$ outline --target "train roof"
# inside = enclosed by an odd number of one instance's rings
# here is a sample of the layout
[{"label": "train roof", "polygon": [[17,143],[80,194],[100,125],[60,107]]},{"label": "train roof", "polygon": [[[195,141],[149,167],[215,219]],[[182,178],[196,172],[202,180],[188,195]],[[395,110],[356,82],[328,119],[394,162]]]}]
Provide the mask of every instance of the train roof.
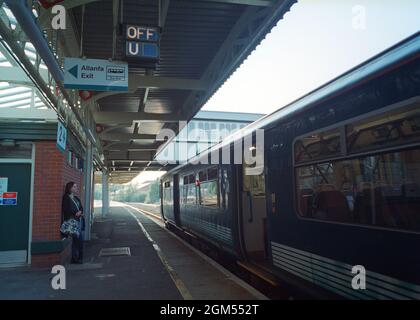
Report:
[{"label": "train roof", "polygon": [[[309,108],[346,92],[364,83],[381,75],[385,72],[397,67],[401,62],[416,58],[420,53],[420,31],[369,59],[307,94],[296,100],[250,124],[228,136],[222,141],[189,160],[196,160],[208,156],[208,154],[248,135],[258,129],[266,128],[271,124],[278,121],[295,115]],[[184,163],[167,172],[169,173],[177,171],[189,163]]]}]

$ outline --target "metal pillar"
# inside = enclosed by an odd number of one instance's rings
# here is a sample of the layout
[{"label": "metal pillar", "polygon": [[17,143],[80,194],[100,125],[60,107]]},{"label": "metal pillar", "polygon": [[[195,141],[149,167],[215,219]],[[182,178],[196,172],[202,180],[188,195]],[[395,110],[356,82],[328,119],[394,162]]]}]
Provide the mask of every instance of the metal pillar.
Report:
[{"label": "metal pillar", "polygon": [[84,172],[84,184],[85,194],[84,192],[85,223],[84,240],[90,240],[91,236],[91,226],[93,221],[92,198],[93,192],[92,194],[93,186],[93,150],[92,145],[89,140],[86,145]]},{"label": "metal pillar", "polygon": [[106,171],[102,171],[102,218],[104,218],[108,215],[109,207],[109,189],[108,172]]}]

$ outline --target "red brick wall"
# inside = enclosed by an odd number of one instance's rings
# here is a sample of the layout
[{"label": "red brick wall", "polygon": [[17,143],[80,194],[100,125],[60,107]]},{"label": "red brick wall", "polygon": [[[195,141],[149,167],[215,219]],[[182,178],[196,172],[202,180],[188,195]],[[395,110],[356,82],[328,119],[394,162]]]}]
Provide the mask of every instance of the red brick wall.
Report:
[{"label": "red brick wall", "polygon": [[[83,193],[83,172],[68,165],[65,155],[57,149],[55,141],[42,141],[35,143],[34,201],[33,206],[32,237],[32,241],[42,241],[61,240],[61,235],[59,230],[61,223],[61,203],[66,183],[73,180],[78,186],[78,196]],[[32,255],[32,265],[36,266],[45,265],[50,265],[62,259],[60,254],[47,254],[43,255]],[[83,202],[83,197],[80,197]]]},{"label": "red brick wall", "polygon": [[63,193],[66,184],[71,181],[75,182],[77,184],[77,188],[78,190],[76,194],[80,199],[82,201],[82,205],[84,203],[83,180],[83,175],[82,171],[78,170],[77,170],[73,168],[67,164],[67,161],[64,161],[62,175],[62,185]]},{"label": "red brick wall", "polygon": [[32,241],[59,240],[60,236],[59,228],[61,220],[61,199],[63,192],[62,180],[64,156],[57,148],[54,141],[35,142],[35,169],[34,192],[33,217],[32,228]]}]

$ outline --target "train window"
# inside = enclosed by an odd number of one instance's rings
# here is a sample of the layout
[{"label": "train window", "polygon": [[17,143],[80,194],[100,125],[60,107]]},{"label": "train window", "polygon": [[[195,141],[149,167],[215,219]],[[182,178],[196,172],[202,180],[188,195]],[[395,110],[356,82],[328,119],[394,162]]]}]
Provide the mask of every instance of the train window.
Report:
[{"label": "train window", "polygon": [[229,206],[229,192],[230,194],[229,185],[229,180],[228,173],[227,169],[221,169],[220,192],[220,198],[222,203],[221,204],[224,209],[227,209]]},{"label": "train window", "polygon": [[242,168],[243,170],[243,190],[246,191],[250,191],[255,195],[265,195],[265,178],[264,173],[262,173],[258,175],[250,175],[246,173],[247,168],[251,168],[251,165],[249,165],[245,163]]},{"label": "train window", "polygon": [[185,193],[185,203],[188,204],[195,205],[197,196],[196,193],[196,188],[195,184],[189,184],[183,187],[186,188]]},{"label": "train window", "polygon": [[213,207],[217,207],[219,206],[218,187],[218,182],[217,180],[213,180],[211,181],[202,182],[201,181],[199,191],[200,189],[200,205],[204,206]]},{"label": "train window", "polygon": [[[172,188],[170,187],[165,187],[163,191],[163,200],[164,204],[168,205],[172,204]],[[166,183],[165,184],[166,186]]]},{"label": "train window", "polygon": [[382,154],[365,156],[353,159],[340,160],[300,167],[296,168],[297,188],[297,206],[299,214],[304,217],[328,221],[342,222],[387,227],[415,231],[420,231],[420,149],[397,152],[390,152]]},{"label": "train window", "polygon": [[207,179],[207,171],[200,171],[199,174],[199,180],[200,182],[208,180]]},{"label": "train window", "polygon": [[207,178],[209,180],[213,180],[218,179],[218,169],[216,168],[210,168],[212,169],[208,169]]},{"label": "train window", "polygon": [[314,134],[301,138],[295,142],[294,150],[295,156],[295,162],[298,163],[306,162],[314,160],[319,160],[329,158],[340,155],[341,153],[340,132],[339,129],[337,129],[326,131]]},{"label": "train window", "polygon": [[388,113],[375,116],[351,125],[346,126],[347,146],[348,153],[356,153],[381,148],[385,148],[404,145],[410,143],[420,142],[420,109],[418,104],[404,109],[405,110],[398,109]]}]

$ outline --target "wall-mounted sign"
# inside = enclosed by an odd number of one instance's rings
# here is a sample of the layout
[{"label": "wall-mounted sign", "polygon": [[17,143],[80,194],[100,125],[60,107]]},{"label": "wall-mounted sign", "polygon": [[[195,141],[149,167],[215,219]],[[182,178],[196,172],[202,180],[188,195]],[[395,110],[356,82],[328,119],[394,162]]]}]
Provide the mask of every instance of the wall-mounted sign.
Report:
[{"label": "wall-mounted sign", "polygon": [[128,91],[128,67],[127,63],[118,61],[112,61],[96,59],[90,59],[68,58],[66,56],[64,63],[65,74],[64,77],[64,87],[71,89],[91,90],[102,91]]},{"label": "wall-mounted sign", "polygon": [[17,205],[17,192],[3,192],[2,197],[2,201],[0,204],[1,205]]},{"label": "wall-mounted sign", "polygon": [[2,205],[3,201],[3,193],[6,192],[7,192],[8,184],[8,178],[6,177],[0,177],[0,205]]},{"label": "wall-mounted sign", "polygon": [[8,177],[0,177],[0,196],[3,192],[7,192],[8,184]]},{"label": "wall-mounted sign", "polygon": [[60,121],[58,121],[57,132],[57,139],[56,143],[57,147],[60,151],[65,152],[66,148],[67,134],[67,130],[63,123]]},{"label": "wall-mounted sign", "polygon": [[125,28],[125,54],[126,58],[136,59],[136,62],[142,62],[143,60],[145,64],[155,63],[158,62],[160,53],[159,42],[159,33],[158,28],[152,27],[139,26],[131,25],[126,25]]}]

